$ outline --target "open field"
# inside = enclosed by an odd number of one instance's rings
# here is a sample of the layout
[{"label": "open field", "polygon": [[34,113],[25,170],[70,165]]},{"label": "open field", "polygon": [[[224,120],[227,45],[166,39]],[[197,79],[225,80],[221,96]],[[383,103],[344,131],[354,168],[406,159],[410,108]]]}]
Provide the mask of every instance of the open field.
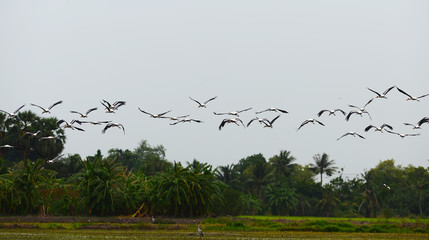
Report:
[{"label": "open field", "polygon": [[14,217],[0,217],[0,239],[177,239],[197,239],[197,227],[199,223],[205,234],[204,239],[429,239],[429,219],[403,219],[397,218],[393,219],[339,218],[301,217],[255,216],[225,217],[200,219],[178,218],[157,218],[157,224],[151,223],[149,218],[139,218],[117,217],[106,218],[92,217],[59,217],[18,216]]}]

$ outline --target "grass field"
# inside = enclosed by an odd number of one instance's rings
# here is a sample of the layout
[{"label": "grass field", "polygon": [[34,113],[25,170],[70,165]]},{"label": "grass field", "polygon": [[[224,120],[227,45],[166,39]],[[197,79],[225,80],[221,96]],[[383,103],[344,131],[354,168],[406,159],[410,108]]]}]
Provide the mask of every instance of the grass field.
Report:
[{"label": "grass field", "polygon": [[0,239],[172,239],[176,240],[185,239],[198,239],[197,232],[197,224],[201,225],[205,234],[204,239],[333,239],[429,239],[429,219],[393,218],[389,219],[377,218],[372,219],[366,218],[336,218],[302,217],[254,216],[240,216],[236,217],[224,217],[200,219],[185,219],[157,218],[157,224],[151,223],[149,218],[102,218],[38,217],[0,217]]}]

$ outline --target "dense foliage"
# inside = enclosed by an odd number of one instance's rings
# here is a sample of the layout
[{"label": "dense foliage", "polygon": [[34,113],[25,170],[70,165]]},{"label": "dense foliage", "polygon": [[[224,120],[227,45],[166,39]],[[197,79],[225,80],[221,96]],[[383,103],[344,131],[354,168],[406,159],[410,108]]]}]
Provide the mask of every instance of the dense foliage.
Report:
[{"label": "dense foliage", "polygon": [[[373,168],[353,178],[345,178],[326,153],[315,154],[313,161],[304,166],[297,164],[291,152],[283,150],[268,160],[260,153],[240,159],[236,164],[215,167],[195,160],[184,167],[181,163],[169,162],[165,157],[165,148],[161,146],[151,146],[143,140],[135,150],[110,149],[105,157],[98,151],[94,155],[83,158],[78,154],[63,156],[51,161],[63,151],[66,138],[63,130],[58,127],[56,118],[40,118],[30,112],[18,113],[18,118],[8,118],[0,113],[0,145],[11,144],[13,148],[5,147],[0,149],[0,214],[94,215],[102,216],[121,215],[140,215],[195,216],[257,214],[308,216],[366,217],[421,216],[429,216],[429,169],[422,167],[396,165],[393,159],[381,161]],[[55,136],[55,139],[41,141],[30,133],[42,132],[43,136]],[[336,176],[327,183],[322,184],[323,175]]]}]

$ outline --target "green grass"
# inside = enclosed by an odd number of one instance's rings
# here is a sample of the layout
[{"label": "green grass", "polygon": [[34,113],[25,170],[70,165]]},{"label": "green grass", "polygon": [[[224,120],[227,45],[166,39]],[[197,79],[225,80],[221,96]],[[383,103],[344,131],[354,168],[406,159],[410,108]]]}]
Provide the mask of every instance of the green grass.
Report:
[{"label": "green grass", "polygon": [[[76,229],[0,229],[0,238],[9,240],[28,239],[32,240],[47,239],[57,240],[64,239],[90,239],[94,240],[109,239],[151,239],[155,240],[162,239],[173,239],[177,240],[188,239],[199,239],[196,234],[196,229],[183,231],[179,230],[164,231],[156,230],[152,231],[138,230],[112,230]],[[267,232],[261,231],[251,232],[243,231],[239,232],[217,231],[206,231],[203,239],[236,240],[248,240],[268,239],[272,240],[277,239],[345,239],[364,239],[368,240],[377,239],[428,239],[428,234],[408,234],[386,233],[350,233],[328,232],[289,232],[273,231]]]}]

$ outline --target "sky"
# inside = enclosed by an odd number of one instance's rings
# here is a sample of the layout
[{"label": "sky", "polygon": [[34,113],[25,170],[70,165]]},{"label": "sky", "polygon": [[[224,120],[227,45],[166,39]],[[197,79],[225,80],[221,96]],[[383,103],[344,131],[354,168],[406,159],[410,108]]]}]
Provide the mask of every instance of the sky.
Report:
[{"label": "sky", "polygon": [[[191,162],[195,159],[216,166],[238,163],[240,159],[260,153],[267,159],[285,150],[290,151],[298,164],[305,165],[312,163],[314,154],[327,153],[344,172],[344,176],[352,178],[374,167],[381,161],[394,158],[396,165],[406,166],[411,165],[429,167],[429,124],[424,125],[419,131],[406,126],[404,122],[417,123],[421,118],[429,116],[429,96],[418,101],[406,101],[406,96],[395,89],[387,94],[387,99],[376,99],[365,108],[373,117],[353,115],[347,122],[342,115],[316,117],[319,110],[339,108],[347,112],[351,111],[349,104],[361,106],[376,95],[366,88],[382,92],[392,86],[397,86],[411,95],[418,96],[429,93],[429,1],[154,1],[22,1],[0,0],[0,109],[11,112],[26,103],[25,109],[41,115],[41,111],[29,103],[47,106],[61,99],[63,103],[53,108],[50,116],[70,121],[79,117],[71,110],[83,112],[93,107],[100,108],[90,114],[88,120],[109,120],[123,124],[126,132],[113,128],[102,134],[102,126],[84,125],[85,133],[66,129],[67,140],[63,154],[94,155],[99,148],[105,156],[110,148],[134,150],[143,139],[152,146],[163,145],[166,149],[166,158],[170,161]],[[274,112],[254,113],[272,107],[288,110],[289,114],[282,114],[271,129],[253,122],[248,128],[227,124],[220,132],[217,127],[226,116],[217,116],[212,112],[228,112],[249,108],[253,109],[239,114],[244,123],[257,116],[271,119],[279,114]],[[171,110],[171,116],[190,115],[204,123],[185,123],[172,126],[169,119],[154,119],[140,112],[138,108],[155,114]],[[384,123],[391,125],[396,133],[421,133],[420,136],[401,139],[398,135],[363,130],[370,124],[378,126]],[[100,102],[103,98],[110,102],[122,100],[127,103],[114,114],[106,114]],[[207,104],[207,108],[199,108],[189,97],[203,101],[215,96],[218,98]],[[297,131],[301,123],[308,118],[316,118],[326,126],[307,124]],[[336,140],[349,131],[359,132],[365,139],[349,136]]]}]

